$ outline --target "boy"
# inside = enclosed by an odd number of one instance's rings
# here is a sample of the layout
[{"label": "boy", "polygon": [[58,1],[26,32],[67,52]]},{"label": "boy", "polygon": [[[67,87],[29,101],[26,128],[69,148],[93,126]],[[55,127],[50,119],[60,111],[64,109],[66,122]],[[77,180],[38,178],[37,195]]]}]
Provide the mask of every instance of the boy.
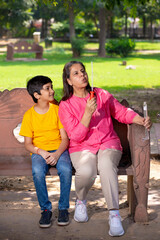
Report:
[{"label": "boy", "polygon": [[67,148],[69,143],[68,137],[59,119],[58,114],[58,105],[53,104],[54,98],[54,91],[52,87],[52,83],[51,79],[45,76],[38,75],[34,77],[28,81],[27,86],[27,91],[32,97],[35,103],[35,105],[28,110],[24,115],[20,131],[20,135],[24,136],[25,140],[25,148],[31,152],[32,166],[32,173],[38,199],[40,207],[42,211],[42,215],[39,222],[39,226],[45,228],[51,226],[52,209],[52,205],[50,201],[49,201],[46,183],[46,179],[45,178],[49,168],[53,166],[57,168],[57,171],[60,178],[60,197],[58,206],[59,210],[58,221],[57,220],[58,225],[65,225],[69,224],[68,207],[69,209],[69,198],[71,185],[72,171],[71,163],[69,155]]}]

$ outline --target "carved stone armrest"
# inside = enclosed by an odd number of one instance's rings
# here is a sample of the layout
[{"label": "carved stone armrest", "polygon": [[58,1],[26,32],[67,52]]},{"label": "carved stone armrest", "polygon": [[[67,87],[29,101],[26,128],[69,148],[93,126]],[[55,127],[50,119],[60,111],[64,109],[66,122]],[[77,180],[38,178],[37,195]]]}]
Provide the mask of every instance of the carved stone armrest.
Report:
[{"label": "carved stone armrest", "polygon": [[136,222],[144,222],[148,221],[147,205],[148,199],[149,178],[150,166],[150,139],[148,140],[142,140],[145,135],[145,128],[142,126],[136,124],[132,124],[128,126],[128,136],[131,153],[132,164],[133,170],[133,185],[136,199],[137,205],[135,209],[135,216],[134,218]]}]

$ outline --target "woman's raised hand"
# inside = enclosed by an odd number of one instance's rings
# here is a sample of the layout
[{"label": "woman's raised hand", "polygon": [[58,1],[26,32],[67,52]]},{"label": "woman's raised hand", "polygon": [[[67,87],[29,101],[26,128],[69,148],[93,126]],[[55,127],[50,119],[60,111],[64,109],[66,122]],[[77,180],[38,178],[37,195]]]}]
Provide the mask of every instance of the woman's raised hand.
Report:
[{"label": "woman's raised hand", "polygon": [[90,123],[92,116],[92,115],[95,111],[97,107],[96,99],[95,97],[91,99],[88,99],[86,105],[84,114],[81,120],[81,123],[86,127],[88,127]]},{"label": "woman's raised hand", "polygon": [[94,96],[92,99],[88,99],[87,102],[85,110],[85,112],[92,115],[95,111],[97,107],[96,99]]}]

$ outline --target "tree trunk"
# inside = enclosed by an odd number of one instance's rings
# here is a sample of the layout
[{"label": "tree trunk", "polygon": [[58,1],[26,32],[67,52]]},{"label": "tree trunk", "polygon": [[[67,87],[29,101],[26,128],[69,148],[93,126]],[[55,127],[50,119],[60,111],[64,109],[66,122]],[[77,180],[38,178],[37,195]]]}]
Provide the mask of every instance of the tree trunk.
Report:
[{"label": "tree trunk", "polygon": [[154,39],[154,31],[153,24],[153,20],[151,18],[150,32],[151,30],[151,40],[153,43]]},{"label": "tree trunk", "polygon": [[111,34],[112,28],[112,17],[109,11],[107,13],[108,17],[107,15],[107,24],[106,35],[107,39],[110,38],[111,38],[111,36],[112,32]]},{"label": "tree trunk", "polygon": [[147,17],[143,16],[143,38],[146,38],[146,18]]},{"label": "tree trunk", "polygon": [[127,30],[128,32],[127,25],[127,19],[128,17],[126,12],[125,15],[125,37],[127,37]]},{"label": "tree trunk", "polygon": [[106,51],[105,47],[106,37],[106,11],[105,7],[101,8],[100,7],[99,14],[99,23],[100,27],[99,36],[99,45],[98,56],[101,57],[106,57]]},{"label": "tree trunk", "polygon": [[74,20],[74,12],[73,5],[72,1],[69,1],[68,11],[69,15],[69,29],[70,37],[70,41],[71,43],[71,39],[75,37],[77,35],[75,35]]},{"label": "tree trunk", "polygon": [[42,21],[41,33],[41,37],[44,38],[48,37],[47,36],[48,30],[48,20],[44,19]]}]

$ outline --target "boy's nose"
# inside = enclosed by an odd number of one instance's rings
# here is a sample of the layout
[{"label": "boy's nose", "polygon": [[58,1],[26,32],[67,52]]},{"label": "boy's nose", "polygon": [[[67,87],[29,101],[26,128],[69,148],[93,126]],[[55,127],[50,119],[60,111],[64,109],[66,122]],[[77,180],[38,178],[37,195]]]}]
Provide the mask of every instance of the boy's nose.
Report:
[{"label": "boy's nose", "polygon": [[51,87],[50,91],[53,93],[55,92]]}]

